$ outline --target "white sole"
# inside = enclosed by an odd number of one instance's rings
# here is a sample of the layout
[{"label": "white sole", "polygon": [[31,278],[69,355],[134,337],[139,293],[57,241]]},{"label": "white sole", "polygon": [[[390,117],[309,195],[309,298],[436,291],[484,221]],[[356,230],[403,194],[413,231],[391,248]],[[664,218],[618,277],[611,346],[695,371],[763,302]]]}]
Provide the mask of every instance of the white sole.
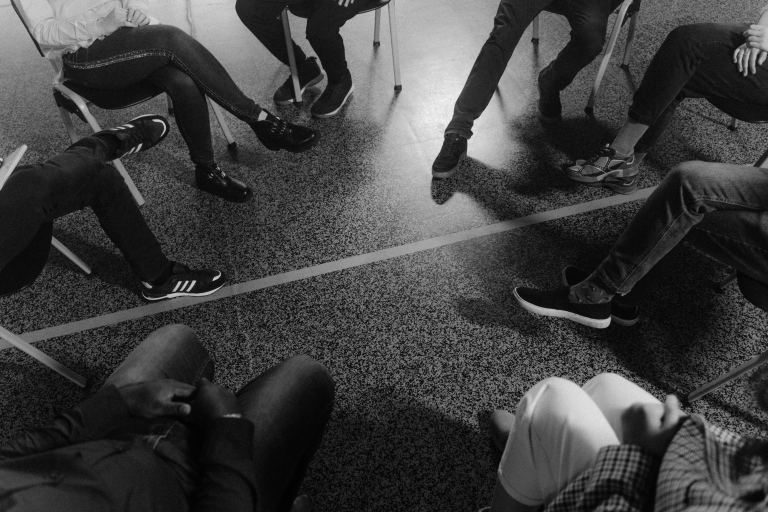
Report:
[{"label": "white sole", "polygon": [[151,302],[169,299],[181,297],[199,297],[211,295],[219,290],[223,287],[225,283],[222,283],[216,288],[203,293],[199,293],[177,292],[161,297],[153,298],[148,297],[143,294],[142,293],[142,297],[146,300]]},{"label": "white sole", "polygon": [[594,319],[582,316],[575,313],[563,310],[559,310],[540,307],[526,301],[518,295],[517,289],[513,289],[513,294],[520,305],[527,311],[539,315],[567,319],[579,324],[594,328],[603,329],[607,328],[611,322],[611,317],[604,319]]},{"label": "white sole", "polygon": [[332,117],[338,114],[341,110],[346,104],[351,96],[354,90],[354,85],[352,85],[343,100],[338,107],[334,111],[325,113],[319,114],[312,113],[312,117],[323,119]]}]

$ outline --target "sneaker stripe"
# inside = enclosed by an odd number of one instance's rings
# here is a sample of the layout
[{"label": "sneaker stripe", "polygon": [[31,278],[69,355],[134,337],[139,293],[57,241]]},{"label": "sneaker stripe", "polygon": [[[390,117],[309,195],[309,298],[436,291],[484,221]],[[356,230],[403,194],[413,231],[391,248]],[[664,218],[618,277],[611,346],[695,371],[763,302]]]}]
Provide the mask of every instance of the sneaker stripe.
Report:
[{"label": "sneaker stripe", "polygon": [[168,124],[159,119],[154,119],[151,121],[161,124],[163,127],[163,131],[160,137],[164,137],[168,129]]},{"label": "sneaker stripe", "polygon": [[191,292],[194,287],[196,283],[196,280],[192,280],[186,290],[184,290],[182,291]]},{"label": "sneaker stripe", "polygon": [[186,281],[182,282],[183,281],[178,281],[172,291],[173,292],[175,293],[176,292],[182,287],[186,284]]}]

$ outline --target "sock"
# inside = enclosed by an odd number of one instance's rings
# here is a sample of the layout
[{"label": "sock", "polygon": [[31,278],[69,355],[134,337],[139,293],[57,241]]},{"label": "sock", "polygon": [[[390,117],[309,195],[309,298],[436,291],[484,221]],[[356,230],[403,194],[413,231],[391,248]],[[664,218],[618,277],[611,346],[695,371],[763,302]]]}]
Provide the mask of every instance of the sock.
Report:
[{"label": "sock", "polygon": [[569,293],[569,301],[573,303],[586,304],[602,304],[610,302],[615,294],[607,291],[607,287],[596,277],[591,274],[587,279],[571,287]]}]

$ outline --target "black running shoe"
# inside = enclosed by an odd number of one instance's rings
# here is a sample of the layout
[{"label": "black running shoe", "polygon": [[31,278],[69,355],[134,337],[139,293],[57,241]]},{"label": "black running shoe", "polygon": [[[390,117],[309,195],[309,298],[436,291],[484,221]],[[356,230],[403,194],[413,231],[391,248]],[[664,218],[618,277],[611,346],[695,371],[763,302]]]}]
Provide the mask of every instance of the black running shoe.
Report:
[{"label": "black running shoe", "polygon": [[164,283],[155,285],[142,281],[142,295],[145,300],[152,301],[187,296],[207,296],[219,290],[227,282],[220,271],[207,269],[201,270],[191,270],[187,266],[174,262],[171,275]]},{"label": "black running shoe", "polygon": [[311,113],[314,118],[329,118],[338,114],[351,96],[354,89],[351,77],[348,73],[341,81],[334,83],[329,82],[321,95],[311,107]]},{"label": "black running shoe", "polygon": [[291,152],[299,152],[307,150],[315,144],[319,138],[319,133],[311,128],[287,122],[265,110],[262,111],[266,115],[265,119],[254,122],[251,126],[257,136],[264,146],[273,151],[284,149]]},{"label": "black running shoe", "polygon": [[432,170],[432,177],[442,179],[449,178],[454,175],[462,158],[467,154],[467,139],[460,134],[450,133],[445,135],[442,147],[439,153],[433,163]]},{"label": "black running shoe", "polygon": [[[305,64],[304,68],[299,70],[299,76],[300,94],[304,93],[306,89],[315,85],[323,80],[324,76],[317,62],[315,57],[310,57]],[[279,105],[287,105],[297,101],[294,95],[293,83],[292,76],[289,76],[285,82],[278,88],[273,97],[275,103]]]},{"label": "black running shoe", "polygon": [[[611,319],[613,323],[626,327],[635,325],[640,320],[639,306],[622,299],[620,295],[615,295],[611,302]],[[582,269],[572,266],[566,266],[562,272],[562,279],[563,285],[570,287],[581,282],[588,277],[590,273]]]},{"label": "black running shoe", "polygon": [[239,202],[246,202],[252,195],[252,191],[246,184],[241,181],[226,174],[216,163],[209,165],[201,165],[197,166],[195,171],[197,187],[202,190],[230,201]]},{"label": "black running shoe", "polygon": [[117,140],[118,144],[113,155],[109,157],[110,160],[120,158],[125,155],[145,151],[156,145],[166,137],[170,130],[170,126],[168,122],[164,117],[157,115],[144,115],[135,118],[122,125],[97,132],[93,136],[111,136]]},{"label": "black running shoe", "polygon": [[563,318],[594,328],[607,328],[611,321],[611,308],[610,303],[596,304],[577,304],[569,301],[569,286],[553,290],[538,290],[530,288],[516,287],[513,292],[516,299],[524,309],[535,314]]}]

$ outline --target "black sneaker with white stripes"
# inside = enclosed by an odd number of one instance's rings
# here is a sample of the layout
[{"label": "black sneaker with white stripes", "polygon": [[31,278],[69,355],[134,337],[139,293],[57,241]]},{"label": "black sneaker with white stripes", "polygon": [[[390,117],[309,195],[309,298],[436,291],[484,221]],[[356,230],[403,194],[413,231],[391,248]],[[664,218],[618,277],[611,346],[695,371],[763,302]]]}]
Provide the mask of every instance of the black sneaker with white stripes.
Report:
[{"label": "black sneaker with white stripes", "polygon": [[155,301],[172,298],[188,296],[206,296],[215,292],[225,285],[226,280],[220,271],[207,269],[199,270],[191,270],[187,266],[177,263],[173,263],[171,274],[166,281],[160,284],[152,284],[142,281],[143,288],[142,293],[143,298],[149,301]]},{"label": "black sneaker with white stripes", "polygon": [[170,129],[168,121],[162,116],[151,114],[137,117],[122,125],[97,132],[93,136],[112,136],[117,142],[117,146],[109,159],[117,159],[125,155],[145,151],[156,145],[166,137]]}]

